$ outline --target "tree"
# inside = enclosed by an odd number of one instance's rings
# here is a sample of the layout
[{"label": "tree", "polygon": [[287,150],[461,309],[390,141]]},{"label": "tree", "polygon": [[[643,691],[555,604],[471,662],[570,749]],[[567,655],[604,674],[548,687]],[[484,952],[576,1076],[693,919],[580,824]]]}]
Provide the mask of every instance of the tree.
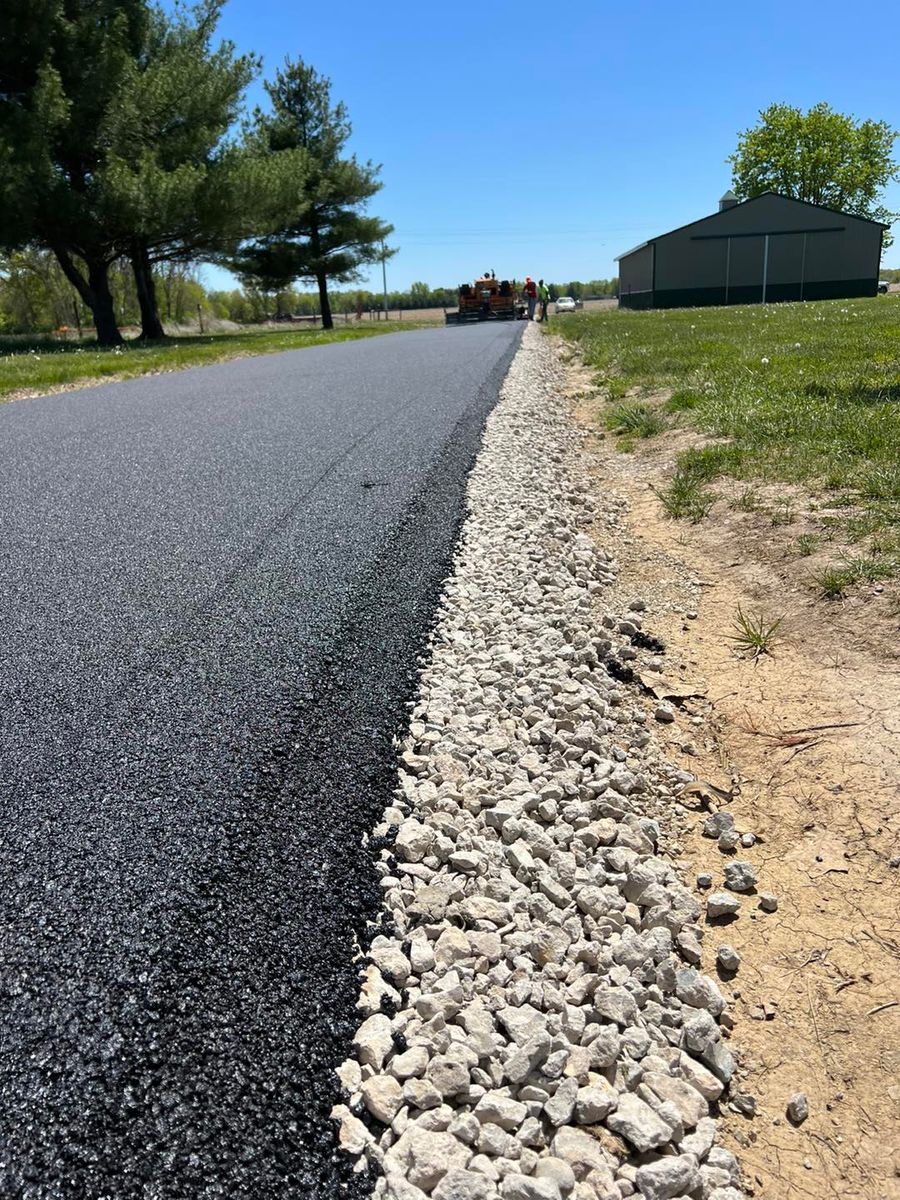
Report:
[{"label": "tree", "polygon": [[109,284],[109,267],[118,255],[118,227],[103,189],[102,170],[107,144],[104,122],[116,99],[126,63],[141,52],[147,23],[147,7],[141,0],[8,0],[0,60],[0,244],[10,251],[34,243],[52,250],[70,284],[92,312],[100,343],[110,345],[120,341]]},{"label": "tree", "polygon": [[[760,113],[760,124],[739,134],[738,147],[728,160],[733,165],[733,188],[742,201],[770,190],[798,199],[889,224],[897,215],[887,211],[880,199],[886,185],[898,177],[898,168],[891,155],[898,134],[885,121],[857,121],[854,117],[836,112],[824,101],[805,111],[787,104],[774,104]],[[886,235],[885,246],[891,243]]]},{"label": "tree", "polygon": [[133,266],[142,316],[142,336],[163,337],[154,286],[153,265],[160,262],[189,262],[236,245],[241,239],[270,230],[283,220],[302,165],[298,154],[270,155],[257,142],[238,144],[227,137],[241,110],[245,89],[259,71],[259,60],[253,55],[237,56],[232,42],[224,41],[214,48],[212,41],[225,0],[203,0],[192,8],[177,7],[170,14],[160,8],[151,10],[143,53],[125,67],[119,102],[106,123],[109,148],[104,178],[124,233],[123,250]]},{"label": "tree", "polygon": [[309,279],[317,281],[323,328],[334,327],[328,293],[328,281],[347,282],[358,279],[360,267],[393,253],[384,244],[393,227],[364,213],[369,200],[382,188],[378,179],[379,167],[342,154],[352,129],[343,103],[331,104],[331,82],[301,61],[289,62],[266,87],[272,106],[271,114],[256,113],[256,136],[269,152],[300,151],[305,157],[305,176],[295,194],[292,216],[278,232],[257,240],[226,261],[246,283],[253,283],[265,290],[278,292],[288,280]]},{"label": "tree", "polygon": [[92,312],[99,342],[108,345],[121,341],[109,281],[110,265],[122,255],[131,261],[145,336],[161,336],[152,271],[155,261],[188,261],[206,252],[236,246],[241,239],[276,228],[284,219],[289,191],[297,174],[298,155],[274,156],[228,140],[228,131],[239,112],[246,85],[259,68],[253,56],[237,57],[231,43],[210,44],[224,0],[203,0],[194,8],[150,8],[146,0],[9,0],[0,45],[0,246],[12,251],[32,244],[52,250],[69,282]]}]

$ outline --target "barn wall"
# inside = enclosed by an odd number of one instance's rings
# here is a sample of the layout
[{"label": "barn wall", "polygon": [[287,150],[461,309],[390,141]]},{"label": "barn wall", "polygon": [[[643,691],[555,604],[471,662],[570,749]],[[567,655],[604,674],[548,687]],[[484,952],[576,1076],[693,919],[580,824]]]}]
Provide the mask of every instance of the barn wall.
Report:
[{"label": "barn wall", "polygon": [[646,245],[619,260],[619,304],[624,307],[652,307],[653,269],[653,245]]},{"label": "barn wall", "polygon": [[770,234],[765,294],[766,302],[876,295],[881,233],[877,225],[775,196],[765,196],[747,205],[732,208],[659,238],[656,242],[655,284],[651,306],[664,308],[762,302],[765,253],[765,232]]}]

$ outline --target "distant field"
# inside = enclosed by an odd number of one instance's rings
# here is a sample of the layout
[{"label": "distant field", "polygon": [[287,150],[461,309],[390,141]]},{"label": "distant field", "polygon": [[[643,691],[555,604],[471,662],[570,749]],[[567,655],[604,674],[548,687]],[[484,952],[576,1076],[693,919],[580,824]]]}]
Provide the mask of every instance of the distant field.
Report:
[{"label": "distant field", "polygon": [[900,297],[892,295],[852,301],[641,312],[623,310],[565,316],[552,321],[551,330],[577,345],[604,395],[598,417],[629,446],[680,428],[706,435],[679,455],[677,472],[661,498],[670,515],[700,521],[714,508],[716,479],[765,480],[803,486],[821,515],[822,534],[863,546],[864,552],[839,565],[821,582],[824,593],[838,596],[846,585],[900,575]]},{"label": "distant field", "polygon": [[187,334],[169,338],[164,342],[147,344],[132,340],[115,349],[98,349],[93,343],[47,338],[0,338],[0,400],[9,399],[119,378],[126,378],[186,368],[234,358],[297,349],[339,341],[352,340],[421,327],[430,322],[417,316],[416,320],[339,323],[330,333],[307,325],[278,324],[223,333]]}]

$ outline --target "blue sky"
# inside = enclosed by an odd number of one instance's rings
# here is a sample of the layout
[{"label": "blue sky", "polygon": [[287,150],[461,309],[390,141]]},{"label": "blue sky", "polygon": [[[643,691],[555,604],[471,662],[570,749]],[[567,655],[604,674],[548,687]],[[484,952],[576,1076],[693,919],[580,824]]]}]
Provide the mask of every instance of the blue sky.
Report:
[{"label": "blue sky", "polygon": [[[501,0],[478,5],[398,1],[300,4],[293,0],[228,0],[220,28],[223,35],[263,55],[268,75],[288,56],[300,56],[332,79],[334,97],[347,103],[353,124],[352,148],[360,157],[382,163],[383,188],[371,210],[396,226],[397,256],[388,263],[388,287],[404,290],[414,280],[453,285],[489,267],[502,276],[540,276],[559,282],[612,276],[615,256],[648,237],[712,212],[731,180],[726,160],[740,130],[755,124],[759,110],[778,100],[806,107],[821,100],[861,118],[883,119],[900,129],[900,89],[891,56],[900,39],[900,8],[892,3],[871,10],[829,0],[759,0],[754,5],[701,2],[569,0],[564,4]],[[217,287],[227,284],[225,273],[206,267],[204,277]],[[888,207],[900,212],[900,184],[888,191]],[[900,243],[886,257],[885,266],[900,266]],[[253,86],[251,102],[263,100],[262,85]]]}]

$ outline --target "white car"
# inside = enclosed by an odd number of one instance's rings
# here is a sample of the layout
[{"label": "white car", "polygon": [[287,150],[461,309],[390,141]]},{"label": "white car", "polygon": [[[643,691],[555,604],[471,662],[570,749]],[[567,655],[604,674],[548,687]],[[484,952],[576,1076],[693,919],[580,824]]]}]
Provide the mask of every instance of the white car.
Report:
[{"label": "white car", "polygon": [[557,314],[568,312],[575,312],[577,307],[575,300],[571,297],[566,296],[557,298],[556,303],[555,310]]},{"label": "white car", "polygon": [[878,292],[882,294],[887,294],[889,289],[889,285],[888,281],[883,280],[879,280],[878,285]]}]

